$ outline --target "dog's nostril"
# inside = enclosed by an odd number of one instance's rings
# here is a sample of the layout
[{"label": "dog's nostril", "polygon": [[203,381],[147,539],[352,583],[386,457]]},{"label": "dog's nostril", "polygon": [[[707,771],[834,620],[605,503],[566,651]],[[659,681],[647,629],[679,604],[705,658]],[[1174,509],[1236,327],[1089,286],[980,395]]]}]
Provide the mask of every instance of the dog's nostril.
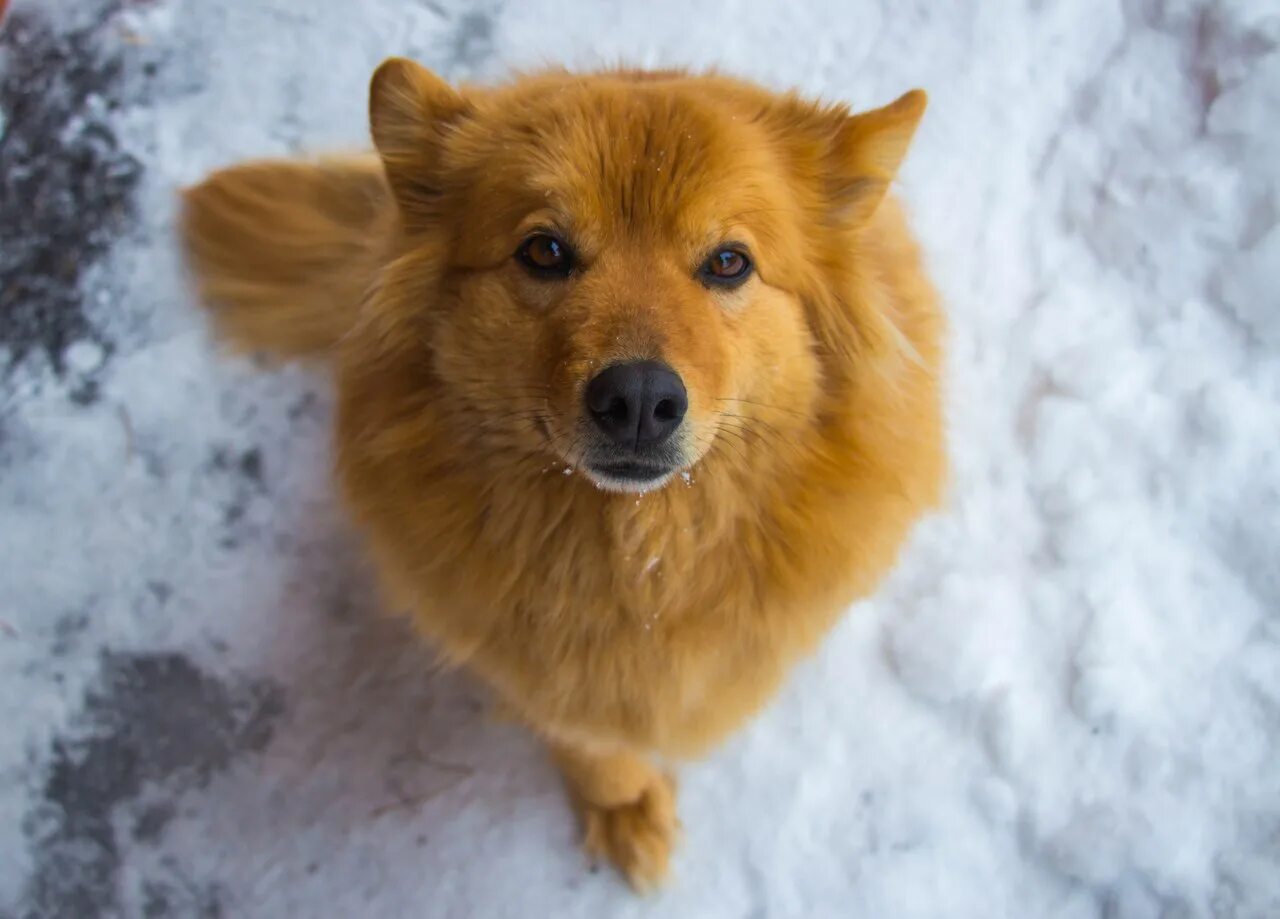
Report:
[{"label": "dog's nostril", "polygon": [[628,403],[624,397],[615,397],[610,402],[606,410],[603,414],[607,415],[610,419],[620,422],[627,421],[631,413]]},{"label": "dog's nostril", "polygon": [[654,417],[659,420],[666,421],[676,420],[679,416],[675,402],[671,399],[662,399],[655,404],[654,413]]}]

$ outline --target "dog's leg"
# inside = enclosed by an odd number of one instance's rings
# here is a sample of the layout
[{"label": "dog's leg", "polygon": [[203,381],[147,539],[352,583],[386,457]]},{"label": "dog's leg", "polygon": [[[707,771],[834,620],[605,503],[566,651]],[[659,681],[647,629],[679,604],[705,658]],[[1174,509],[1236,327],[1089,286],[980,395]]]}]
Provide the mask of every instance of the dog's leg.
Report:
[{"label": "dog's leg", "polygon": [[566,780],[583,824],[585,850],[594,858],[606,857],[624,874],[635,889],[642,891],[653,889],[663,880],[667,872],[670,855],[679,831],[679,822],[675,811],[675,781],[641,756],[628,752],[601,753],[563,744],[554,744],[551,750]]}]

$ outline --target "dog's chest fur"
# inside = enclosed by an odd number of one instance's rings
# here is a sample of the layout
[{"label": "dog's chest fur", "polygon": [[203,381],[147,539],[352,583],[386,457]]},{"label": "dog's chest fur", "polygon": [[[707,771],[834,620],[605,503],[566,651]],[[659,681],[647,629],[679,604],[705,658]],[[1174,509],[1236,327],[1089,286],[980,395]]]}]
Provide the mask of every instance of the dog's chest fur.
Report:
[{"label": "dog's chest fur", "polygon": [[[495,487],[465,473],[432,483],[406,529],[382,517],[371,520],[375,549],[424,630],[450,658],[467,664],[498,688],[506,703],[548,731],[562,724],[601,738],[677,754],[698,751],[774,690],[788,660],[818,634],[835,611],[812,590],[784,598],[778,588],[776,546],[791,543],[767,507],[744,506],[735,482],[697,473],[651,494],[621,499],[597,493],[587,482],[551,469],[537,478]],[[811,579],[825,588],[842,579],[826,576]]]}]

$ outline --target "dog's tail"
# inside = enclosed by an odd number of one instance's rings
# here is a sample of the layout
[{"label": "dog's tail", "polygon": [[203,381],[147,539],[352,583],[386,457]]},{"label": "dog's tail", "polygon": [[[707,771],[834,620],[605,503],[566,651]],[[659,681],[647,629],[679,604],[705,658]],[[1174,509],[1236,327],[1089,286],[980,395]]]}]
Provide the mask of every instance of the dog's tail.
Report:
[{"label": "dog's tail", "polygon": [[181,222],[184,247],[203,299],[213,316],[219,334],[236,348],[289,358],[325,355],[355,323],[358,306],[373,281],[386,235],[378,229],[393,209],[382,165],[373,155],[308,162],[279,160],[246,163],[217,172],[184,192]]}]

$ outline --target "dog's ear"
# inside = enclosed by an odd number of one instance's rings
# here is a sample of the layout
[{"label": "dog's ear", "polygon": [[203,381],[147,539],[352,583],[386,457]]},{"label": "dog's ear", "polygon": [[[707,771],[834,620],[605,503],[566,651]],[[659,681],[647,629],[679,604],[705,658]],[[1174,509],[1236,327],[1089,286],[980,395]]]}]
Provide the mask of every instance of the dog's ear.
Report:
[{"label": "dog's ear", "polygon": [[908,92],[887,106],[852,116],[843,116],[830,141],[827,157],[826,192],[838,220],[856,225],[865,222],[873,215],[899,168],[927,104],[925,91],[917,89]]},{"label": "dog's ear", "polygon": [[440,149],[447,134],[471,109],[464,97],[431,71],[408,59],[391,57],[379,66],[372,77],[369,100],[370,128],[374,144],[382,160],[391,188],[406,215],[429,211],[440,192],[438,167]]}]

